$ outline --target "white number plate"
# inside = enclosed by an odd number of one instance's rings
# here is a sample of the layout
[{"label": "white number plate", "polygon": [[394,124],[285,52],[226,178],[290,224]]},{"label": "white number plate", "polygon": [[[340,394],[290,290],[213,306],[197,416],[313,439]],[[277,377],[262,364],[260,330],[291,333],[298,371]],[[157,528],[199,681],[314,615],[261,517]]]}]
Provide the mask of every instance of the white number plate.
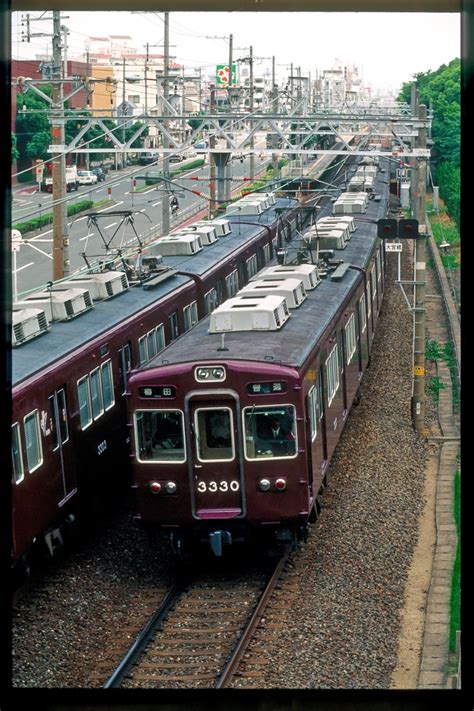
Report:
[{"label": "white number plate", "polygon": [[211,481],[207,482],[203,481],[197,481],[197,489],[199,493],[207,493],[226,492],[230,491],[235,492],[239,491],[240,485],[237,480],[233,480],[229,482],[225,481]]}]

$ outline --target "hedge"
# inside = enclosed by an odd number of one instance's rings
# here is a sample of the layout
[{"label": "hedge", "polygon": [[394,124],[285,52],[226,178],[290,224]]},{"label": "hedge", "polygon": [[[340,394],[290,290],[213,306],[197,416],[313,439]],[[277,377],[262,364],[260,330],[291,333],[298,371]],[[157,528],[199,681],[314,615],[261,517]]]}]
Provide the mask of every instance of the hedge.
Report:
[{"label": "hedge", "polygon": [[[44,226],[53,223],[53,217],[52,213],[47,213],[24,222],[13,225],[12,229],[17,229],[23,234],[40,229]],[[71,216],[94,207],[94,202],[90,200],[85,200],[74,204],[67,206],[67,217]]]}]

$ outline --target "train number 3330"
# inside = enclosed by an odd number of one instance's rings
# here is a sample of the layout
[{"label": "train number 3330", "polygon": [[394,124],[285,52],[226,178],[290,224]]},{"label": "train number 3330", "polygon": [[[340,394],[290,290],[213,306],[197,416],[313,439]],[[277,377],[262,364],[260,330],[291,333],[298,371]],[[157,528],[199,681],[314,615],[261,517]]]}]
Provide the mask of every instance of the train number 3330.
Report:
[{"label": "train number 3330", "polygon": [[240,489],[240,485],[238,481],[232,480],[230,483],[226,481],[219,481],[221,482],[211,481],[208,482],[200,481],[197,482],[197,488],[198,492],[203,493],[209,492],[214,493],[219,491],[221,492],[225,492],[229,491],[236,492]]}]

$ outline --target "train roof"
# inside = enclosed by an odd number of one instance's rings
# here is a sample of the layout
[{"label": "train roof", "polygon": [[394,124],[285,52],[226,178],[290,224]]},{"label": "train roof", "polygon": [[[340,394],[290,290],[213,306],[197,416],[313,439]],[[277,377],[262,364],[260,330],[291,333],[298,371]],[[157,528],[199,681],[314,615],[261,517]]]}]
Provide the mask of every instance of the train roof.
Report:
[{"label": "train roof", "polygon": [[[224,360],[258,361],[301,367],[319,339],[330,324],[344,300],[349,296],[354,285],[361,277],[359,270],[347,268],[341,279],[327,275],[315,289],[307,292],[307,299],[296,309],[291,311],[291,316],[279,331],[242,331],[225,333],[225,351],[220,350],[222,345],[222,333],[208,333],[210,318],[206,317],[189,331],[175,341],[148,363],[140,368],[140,372],[147,372],[154,367],[187,362]],[[381,200],[370,200],[366,213],[353,215],[357,228],[344,249],[334,251],[334,257],[360,269],[368,265],[376,244],[380,241],[376,236],[376,221],[385,217],[388,188],[387,180],[379,180],[378,189]]]},{"label": "train roof", "polygon": [[[123,322],[169,295],[178,288],[190,282],[191,277],[176,273],[148,290],[139,286],[134,286],[108,300],[94,302],[94,308],[69,321],[55,321],[49,330],[38,337],[19,346],[12,351],[12,381],[13,387],[29,377],[52,366],[55,362],[81,348],[88,342],[118,326]],[[215,266],[231,255],[233,251],[243,245],[253,237],[262,226],[275,224],[278,215],[277,208],[290,208],[296,205],[297,201],[287,198],[277,198],[275,205],[271,206],[260,215],[242,217],[226,216],[232,226],[232,233],[203,248],[198,254],[186,256],[163,257],[163,264],[181,272],[188,272],[202,277]]]}]

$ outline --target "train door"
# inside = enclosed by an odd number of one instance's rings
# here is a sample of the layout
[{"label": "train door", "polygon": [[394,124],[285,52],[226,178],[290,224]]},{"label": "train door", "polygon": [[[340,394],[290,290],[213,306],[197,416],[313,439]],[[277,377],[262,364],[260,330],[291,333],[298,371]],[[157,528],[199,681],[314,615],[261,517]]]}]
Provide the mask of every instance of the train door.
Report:
[{"label": "train door", "polygon": [[338,339],[339,362],[338,366],[339,366],[340,379],[343,401],[343,418],[345,418],[347,413],[347,387],[346,374],[347,352],[347,344],[342,330],[338,332],[337,341]]},{"label": "train door", "polygon": [[239,455],[241,438],[240,427],[237,416],[237,402],[232,398],[221,400],[204,400],[192,396],[188,402],[188,408],[190,447],[190,473],[192,481],[192,504],[193,516],[200,519],[223,519],[239,517],[244,514],[244,484]]},{"label": "train door", "polygon": [[328,459],[327,444],[326,421],[326,413],[324,397],[323,376],[323,365],[320,365],[317,376],[316,384],[317,394],[317,416],[318,424],[321,436],[320,441],[321,441],[323,461],[323,465],[325,467]]},{"label": "train door", "polygon": [[61,473],[62,484],[61,499],[58,505],[61,506],[76,492],[76,480],[73,456],[73,449],[70,434],[70,426],[67,403],[65,386],[54,391],[48,398],[49,410],[49,418],[51,434],[52,450],[51,456],[57,460],[57,464]]}]

